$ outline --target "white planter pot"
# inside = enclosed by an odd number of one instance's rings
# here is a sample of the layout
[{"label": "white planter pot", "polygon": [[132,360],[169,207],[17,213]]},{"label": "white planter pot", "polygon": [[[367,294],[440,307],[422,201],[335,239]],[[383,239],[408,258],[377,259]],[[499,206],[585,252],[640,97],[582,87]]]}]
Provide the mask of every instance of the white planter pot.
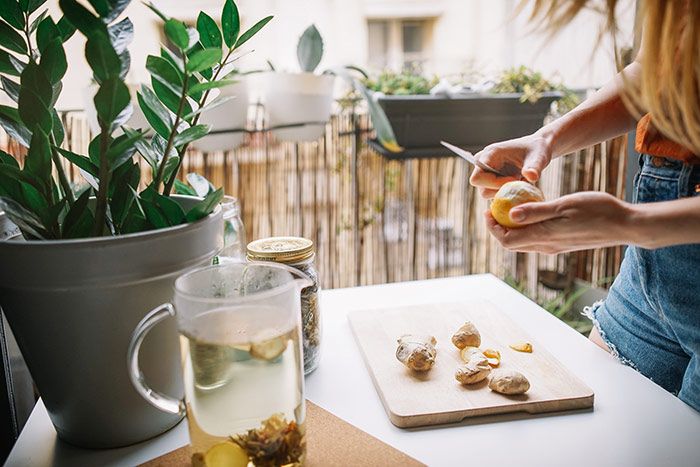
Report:
[{"label": "white planter pot", "polygon": [[[0,303],[60,438],[71,444],[93,448],[110,448],[128,445],[151,438],[169,429],[179,422],[180,417],[162,412],[145,401],[132,386],[127,369],[127,350],[133,330],[149,310],[172,299],[174,279],[185,271],[209,262],[223,244],[222,210],[218,210],[198,222],[159,230],[121,236],[74,240],[42,241],[0,240]],[[141,365],[147,379],[156,389],[172,395],[183,395],[178,339],[175,324],[171,322],[160,326],[150,334],[141,353]],[[177,196],[177,200],[187,209],[197,198]],[[7,233],[13,230],[0,213],[0,224]]]},{"label": "white planter pot", "polygon": [[200,123],[211,125],[213,133],[202,139],[193,142],[192,146],[204,152],[225,151],[234,149],[243,143],[245,136],[245,132],[228,132],[226,131],[245,129],[248,121],[249,97],[247,80],[243,78],[238,82],[220,89],[220,93],[217,98],[233,96],[234,98],[215,108],[201,114]]},{"label": "white planter pot", "polygon": [[262,89],[262,97],[268,119],[268,126],[271,127],[309,122],[314,123],[301,127],[279,129],[272,132],[278,140],[298,142],[318,140],[325,132],[325,125],[330,119],[332,110],[335,75],[317,75],[310,73],[286,73],[270,72],[259,76]]}]

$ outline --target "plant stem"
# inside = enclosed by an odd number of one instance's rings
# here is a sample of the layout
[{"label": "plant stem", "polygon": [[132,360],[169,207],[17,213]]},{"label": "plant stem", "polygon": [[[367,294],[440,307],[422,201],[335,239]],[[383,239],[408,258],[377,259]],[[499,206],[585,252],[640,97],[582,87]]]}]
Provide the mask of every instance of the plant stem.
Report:
[{"label": "plant stem", "polygon": [[[162,160],[159,166],[154,184],[156,191],[158,191],[160,185],[163,180],[164,172],[169,156],[170,151],[173,146],[174,139],[177,134],[178,128],[182,118],[183,109],[187,98],[188,78],[187,72],[185,71],[180,99],[177,110],[173,127],[168,139]],[[187,61],[186,53],[183,52],[183,67],[186,71]],[[164,194],[166,194],[164,189]]]},{"label": "plant stem", "polygon": [[109,182],[110,172],[108,165],[107,154],[109,139],[109,135],[108,128],[102,127],[100,138],[100,156],[99,179],[99,187],[96,204],[95,213],[95,220],[93,236],[101,236],[104,229],[106,218],[107,202]]},{"label": "plant stem", "polygon": [[[182,164],[184,156],[189,145],[189,142],[181,147],[178,153],[179,159],[178,164],[170,178],[167,182],[164,189],[163,194],[169,196]],[[221,62],[219,67],[214,74],[210,81],[216,81],[225,64],[235,49],[231,48]],[[211,91],[211,89],[207,89],[198,103],[198,109],[200,109],[204,106]],[[201,112],[197,114],[192,122],[192,126],[197,125],[201,116]]]}]

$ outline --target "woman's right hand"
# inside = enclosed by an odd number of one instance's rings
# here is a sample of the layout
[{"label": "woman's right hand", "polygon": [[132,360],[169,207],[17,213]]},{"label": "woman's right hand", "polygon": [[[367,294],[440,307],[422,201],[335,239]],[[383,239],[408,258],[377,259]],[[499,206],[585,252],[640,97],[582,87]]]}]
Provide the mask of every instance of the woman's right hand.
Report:
[{"label": "woman's right hand", "polygon": [[521,176],[503,177],[484,171],[476,166],[470,178],[470,183],[479,189],[481,195],[488,199],[492,198],[503,184],[510,181],[524,179],[530,182],[536,182],[539,178],[543,169],[551,162],[552,153],[548,140],[537,134],[533,134],[519,138],[491,144],[475,155],[477,159],[496,169],[501,169],[508,166],[515,167],[520,171]]}]

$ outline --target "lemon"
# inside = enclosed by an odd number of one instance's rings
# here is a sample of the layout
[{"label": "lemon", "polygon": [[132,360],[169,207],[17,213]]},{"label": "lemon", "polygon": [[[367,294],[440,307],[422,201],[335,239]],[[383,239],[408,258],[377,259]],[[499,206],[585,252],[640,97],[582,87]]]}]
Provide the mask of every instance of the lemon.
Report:
[{"label": "lemon", "polygon": [[204,457],[205,465],[208,467],[247,467],[249,460],[248,456],[243,448],[232,442],[227,441],[215,445],[208,450]]},{"label": "lemon", "polygon": [[480,348],[472,346],[467,346],[460,351],[460,355],[462,359],[465,363],[468,363],[473,355],[476,353],[482,353],[480,349]]},{"label": "lemon", "polygon": [[535,202],[544,201],[544,196],[541,190],[535,186],[525,181],[512,181],[504,184],[498,191],[492,201],[490,211],[495,220],[501,225],[507,228],[517,228],[522,226],[512,221],[510,217],[510,210],[514,207],[529,202]]}]

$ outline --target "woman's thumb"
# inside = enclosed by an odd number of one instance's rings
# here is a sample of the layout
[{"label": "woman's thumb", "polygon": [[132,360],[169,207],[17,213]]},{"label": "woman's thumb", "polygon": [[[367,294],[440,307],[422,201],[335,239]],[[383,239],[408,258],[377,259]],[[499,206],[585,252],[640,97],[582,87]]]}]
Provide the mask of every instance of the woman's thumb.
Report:
[{"label": "woman's thumb", "polygon": [[547,166],[547,161],[545,157],[541,155],[532,155],[527,157],[524,164],[521,172],[523,177],[530,182],[536,182],[540,177],[542,170]]}]

